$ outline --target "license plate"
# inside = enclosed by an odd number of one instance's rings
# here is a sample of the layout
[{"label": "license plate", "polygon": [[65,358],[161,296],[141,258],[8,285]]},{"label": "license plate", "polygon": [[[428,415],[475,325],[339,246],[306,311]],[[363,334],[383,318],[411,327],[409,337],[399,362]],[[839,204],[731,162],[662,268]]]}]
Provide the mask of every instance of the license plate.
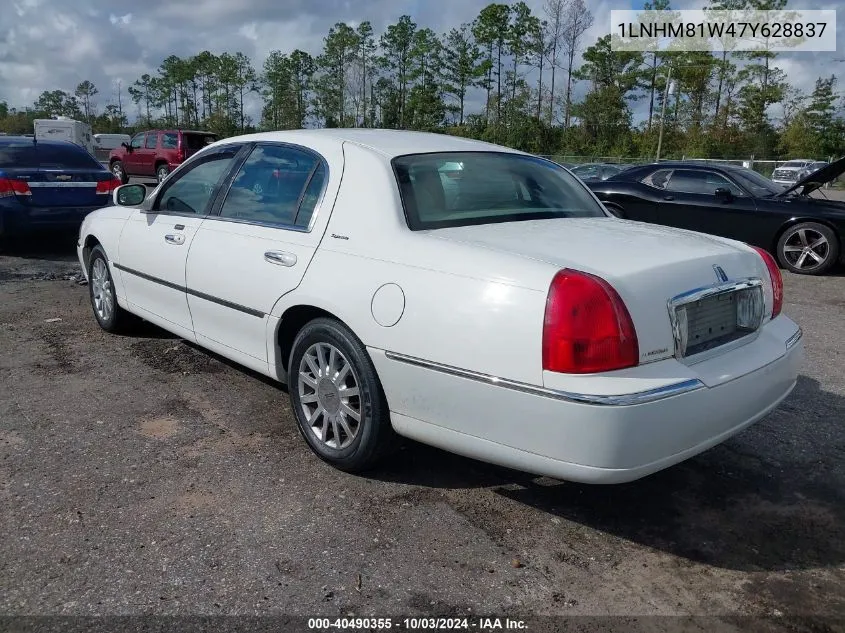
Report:
[{"label": "license plate", "polygon": [[762,323],[764,299],[761,285],[753,285],[748,287],[744,287],[717,292],[676,305],[674,317],[676,337],[676,351],[680,357],[692,356],[728,343],[748,335],[756,331]]}]

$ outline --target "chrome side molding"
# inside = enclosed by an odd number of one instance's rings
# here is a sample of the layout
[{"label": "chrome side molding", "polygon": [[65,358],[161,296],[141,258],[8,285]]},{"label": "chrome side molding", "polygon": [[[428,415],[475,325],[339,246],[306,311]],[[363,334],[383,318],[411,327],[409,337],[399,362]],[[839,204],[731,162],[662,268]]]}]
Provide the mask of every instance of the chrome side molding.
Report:
[{"label": "chrome side molding", "polygon": [[690,379],[648,390],[629,394],[611,395],[587,394],[551,389],[464,369],[385,350],[385,356],[390,359],[459,377],[539,396],[584,404],[607,406],[630,406],[648,403],[706,388],[703,382],[697,379]]}]

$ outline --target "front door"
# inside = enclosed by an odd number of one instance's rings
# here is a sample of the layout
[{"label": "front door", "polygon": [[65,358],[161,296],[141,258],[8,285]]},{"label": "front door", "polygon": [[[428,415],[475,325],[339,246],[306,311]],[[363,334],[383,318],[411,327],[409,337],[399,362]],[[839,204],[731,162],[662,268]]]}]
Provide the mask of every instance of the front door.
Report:
[{"label": "front door", "polygon": [[[757,209],[754,199],[735,184],[720,174],[702,169],[674,169],[671,174],[658,208],[658,223],[666,225],[740,240],[747,241],[744,229],[748,215]],[[716,189],[727,189],[730,193],[730,197],[721,200],[716,197]]]},{"label": "front door", "polygon": [[137,133],[130,141],[130,147],[125,153],[123,159],[124,173],[131,176],[139,175],[141,156],[145,140],[145,133]]},{"label": "front door", "polygon": [[280,297],[298,286],[318,246],[323,232],[311,229],[315,212],[320,200],[327,185],[327,171],[323,159],[309,150],[284,144],[262,143],[256,145],[236,175],[228,192],[197,231],[188,258],[186,276],[189,305],[198,342],[256,369],[266,369],[267,357],[267,326],[270,312]]},{"label": "front door", "polygon": [[120,272],[127,301],[133,304],[142,316],[186,338],[193,339],[193,326],[186,296],[185,269],[188,252],[198,229],[210,210],[215,197],[234,162],[241,145],[223,146],[202,156],[176,178],[167,182],[158,194],[150,210],[136,212],[126,224],[120,237],[116,267]]}]

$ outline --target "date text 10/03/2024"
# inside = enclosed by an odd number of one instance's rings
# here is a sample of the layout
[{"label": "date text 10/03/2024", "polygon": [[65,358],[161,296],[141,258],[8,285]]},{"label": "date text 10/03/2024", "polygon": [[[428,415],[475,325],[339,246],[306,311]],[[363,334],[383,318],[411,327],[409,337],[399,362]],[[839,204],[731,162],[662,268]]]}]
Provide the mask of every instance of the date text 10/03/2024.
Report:
[{"label": "date text 10/03/2024", "polygon": [[524,630],[528,628],[524,620],[508,618],[484,617],[466,618],[411,617],[413,618],[308,618],[308,629],[318,631],[347,630],[388,630],[392,629],[403,630],[472,630],[477,631]]}]

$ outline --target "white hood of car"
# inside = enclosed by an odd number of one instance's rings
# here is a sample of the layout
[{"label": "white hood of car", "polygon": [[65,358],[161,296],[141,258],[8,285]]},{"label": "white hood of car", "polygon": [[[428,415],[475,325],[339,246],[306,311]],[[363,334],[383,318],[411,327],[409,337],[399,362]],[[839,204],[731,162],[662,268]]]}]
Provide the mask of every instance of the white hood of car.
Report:
[{"label": "white hood of car", "polygon": [[673,342],[667,304],[670,299],[685,292],[721,282],[714,268],[719,266],[731,280],[758,278],[769,284],[764,261],[754,250],[739,242],[685,230],[612,218],[563,218],[558,219],[501,223],[432,230],[430,236],[478,248],[490,249],[549,264],[549,282],[558,269],[570,268],[598,275],[612,284],[626,303],[638,332],[641,353],[649,353],[648,361],[672,356]]}]

